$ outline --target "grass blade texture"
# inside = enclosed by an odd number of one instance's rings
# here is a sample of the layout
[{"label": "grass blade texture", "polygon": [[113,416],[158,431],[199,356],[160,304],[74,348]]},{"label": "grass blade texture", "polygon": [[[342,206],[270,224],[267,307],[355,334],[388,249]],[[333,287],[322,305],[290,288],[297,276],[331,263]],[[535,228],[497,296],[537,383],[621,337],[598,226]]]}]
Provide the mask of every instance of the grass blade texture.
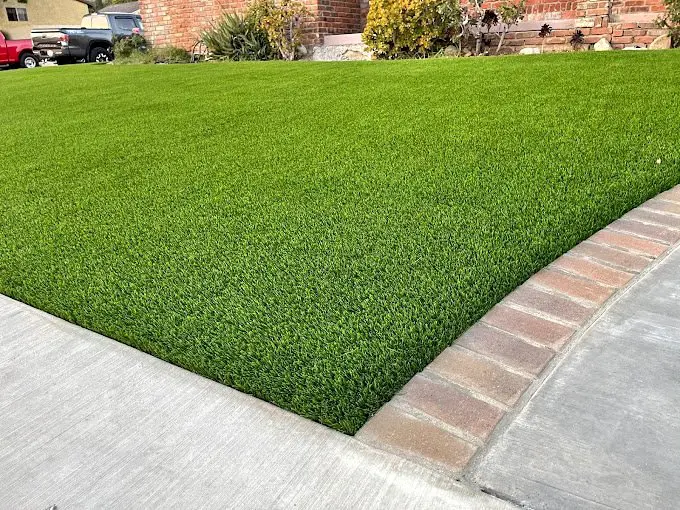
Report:
[{"label": "grass blade texture", "polygon": [[388,62],[290,63],[235,63],[174,66],[112,66],[82,65],[0,73],[1,119],[5,142],[0,159],[0,292],[342,431],[352,433],[418,371],[517,285],[580,241],[655,194],[680,182],[680,51],[661,51]]}]

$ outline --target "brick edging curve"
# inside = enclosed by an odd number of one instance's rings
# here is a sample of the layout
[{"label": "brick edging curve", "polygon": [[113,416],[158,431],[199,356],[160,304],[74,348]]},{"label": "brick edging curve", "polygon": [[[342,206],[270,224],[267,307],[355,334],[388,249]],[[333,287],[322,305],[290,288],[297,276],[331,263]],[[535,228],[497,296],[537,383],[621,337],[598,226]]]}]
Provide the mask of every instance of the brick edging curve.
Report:
[{"label": "brick edging curve", "polygon": [[680,184],[641,205],[584,241],[530,278],[495,306],[421,372],[415,376],[359,430],[355,438],[371,446],[394,453],[431,467],[459,475],[488,442],[497,426],[526,404],[526,395],[536,388],[554,362],[592,322],[612,299],[636,281],[636,277],[680,244]]}]

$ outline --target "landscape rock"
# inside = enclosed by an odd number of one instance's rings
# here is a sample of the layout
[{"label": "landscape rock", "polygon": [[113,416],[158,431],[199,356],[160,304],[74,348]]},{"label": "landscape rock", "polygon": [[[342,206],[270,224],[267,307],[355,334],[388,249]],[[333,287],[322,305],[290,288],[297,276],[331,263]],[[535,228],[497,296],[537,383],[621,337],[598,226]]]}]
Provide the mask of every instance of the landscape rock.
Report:
[{"label": "landscape rock", "polygon": [[534,47],[526,47],[528,48],[524,48],[518,52],[521,55],[527,55],[540,54],[541,52],[540,48]]},{"label": "landscape rock", "polygon": [[661,49],[671,49],[671,38],[669,34],[663,34],[665,35],[658,36],[653,42],[649,44],[648,49],[654,49],[652,50]]},{"label": "landscape rock", "polygon": [[458,48],[453,45],[450,45],[445,48],[443,52],[444,56],[450,57],[454,57],[458,56],[459,52],[458,53]]},{"label": "landscape rock", "polygon": [[593,47],[595,51],[608,51],[612,50],[612,47],[608,40],[604,37],[603,36],[600,40],[595,43]]},{"label": "landscape rock", "polygon": [[362,44],[350,44],[346,45],[324,45],[314,46],[311,52],[309,52],[305,58],[317,61],[366,60],[370,60],[372,56],[371,52],[366,51],[366,47]]},{"label": "landscape rock", "polygon": [[362,60],[370,60],[371,56],[369,52],[355,50],[349,49],[342,54],[342,60],[351,60],[355,61]]}]

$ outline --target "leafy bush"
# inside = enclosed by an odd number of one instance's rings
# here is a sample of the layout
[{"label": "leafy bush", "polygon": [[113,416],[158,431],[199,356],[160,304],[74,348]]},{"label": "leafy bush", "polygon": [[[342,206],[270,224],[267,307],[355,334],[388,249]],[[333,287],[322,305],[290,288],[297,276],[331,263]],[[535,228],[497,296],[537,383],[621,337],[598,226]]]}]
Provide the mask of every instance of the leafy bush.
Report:
[{"label": "leafy bush", "polygon": [[286,60],[295,60],[302,41],[302,30],[305,18],[311,15],[308,9],[300,2],[293,0],[282,0],[276,5],[273,0],[255,0],[249,7],[248,13],[252,18],[257,20],[258,25],[266,32],[269,42],[279,55]]},{"label": "leafy bush", "polygon": [[497,55],[500,51],[504,41],[505,37],[511,26],[518,24],[523,19],[526,12],[526,0],[522,0],[518,3],[512,3],[508,2],[503,4],[499,7],[500,22],[502,27],[496,51]]},{"label": "leafy bush", "polygon": [[229,13],[224,14],[211,28],[203,32],[202,39],[211,54],[216,57],[232,60],[267,60],[273,58],[274,52],[269,42],[268,35],[260,26],[260,20],[256,14],[249,11],[245,17],[239,14]]},{"label": "leafy bush", "polygon": [[680,0],[664,0],[664,4],[666,8],[666,12],[660,20],[661,27],[662,26],[669,29],[669,33],[671,37],[672,46],[676,48],[680,48]]},{"label": "leafy bush", "polygon": [[144,37],[138,34],[134,34],[130,36],[115,37],[113,47],[113,53],[116,58],[128,58],[135,52],[143,52],[147,51],[149,45]]},{"label": "leafy bush", "polygon": [[126,56],[121,57],[117,56],[113,63],[120,65],[135,64],[150,64],[163,63],[167,64],[186,63],[190,62],[191,58],[188,52],[181,48],[169,46],[167,47],[151,48],[144,51],[138,49],[133,51]]},{"label": "leafy bush", "polygon": [[516,24],[523,19],[526,11],[525,0],[516,3],[505,2],[499,8],[498,12],[491,9],[486,9],[482,7],[483,0],[471,0],[469,6],[465,6],[461,11],[460,32],[461,45],[474,45],[473,53],[477,55],[481,54],[484,47],[490,44],[491,29],[499,24],[501,29],[495,34],[499,39],[495,52],[499,53],[511,26]]},{"label": "leafy bush", "polygon": [[426,57],[438,52],[458,38],[461,10],[457,0],[373,0],[370,4],[366,27],[363,33],[363,40],[367,47],[379,58]]},{"label": "leafy bush", "polygon": [[166,46],[164,47],[154,48],[152,52],[155,63],[178,64],[181,63],[188,63],[192,60],[190,54],[185,50],[181,48],[173,46]]},{"label": "leafy bush", "polygon": [[135,50],[127,56],[121,57],[120,56],[116,57],[113,63],[117,65],[142,64],[154,64],[155,60],[152,51],[143,51]]}]

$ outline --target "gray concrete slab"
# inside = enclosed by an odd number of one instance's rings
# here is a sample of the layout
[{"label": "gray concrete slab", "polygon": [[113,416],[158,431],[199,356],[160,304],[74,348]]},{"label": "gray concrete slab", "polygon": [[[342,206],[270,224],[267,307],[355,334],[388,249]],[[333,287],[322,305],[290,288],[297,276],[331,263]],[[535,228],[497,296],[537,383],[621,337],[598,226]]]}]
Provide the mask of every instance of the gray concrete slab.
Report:
[{"label": "gray concrete slab", "polygon": [[680,507],[680,250],[676,250],[632,287],[598,319],[545,382],[517,417],[490,448],[470,474],[471,479],[501,496],[536,509],[584,508],[589,509],[675,509]]},{"label": "gray concrete slab", "polygon": [[463,486],[448,477],[389,454],[371,449],[360,442],[259,400],[203,378],[111,340],[0,296],[0,510],[41,510],[55,503],[59,509],[100,508],[237,508],[241,509],[308,508],[340,509],[389,508],[503,509],[511,507],[501,501]]}]

